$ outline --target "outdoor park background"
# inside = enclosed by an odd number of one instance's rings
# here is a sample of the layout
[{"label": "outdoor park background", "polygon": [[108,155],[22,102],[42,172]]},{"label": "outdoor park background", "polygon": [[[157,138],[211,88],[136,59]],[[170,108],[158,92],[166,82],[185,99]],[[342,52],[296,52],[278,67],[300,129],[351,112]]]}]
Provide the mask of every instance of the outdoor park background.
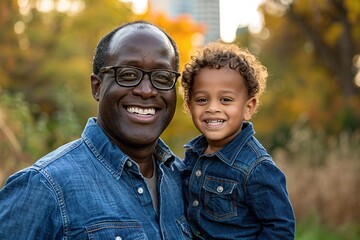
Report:
[{"label": "outdoor park background", "polygon": [[[265,24],[261,32],[253,34],[245,28],[238,32],[235,42],[255,53],[267,67],[270,74],[267,91],[262,98],[261,108],[253,119],[257,137],[271,153],[275,161],[287,176],[289,192],[297,220],[296,240],[324,239],[328,240],[349,239],[360,239],[360,49],[360,0],[307,0],[289,1],[267,0],[261,6]],[[0,187],[10,174],[31,164],[46,153],[67,142],[79,137],[88,117],[96,115],[96,103],[91,96],[90,87],[91,62],[94,49],[101,36],[119,24],[130,20],[145,19],[161,26],[174,37],[180,50],[182,67],[196,49],[194,39],[206,30],[205,26],[195,24],[190,17],[185,15],[171,20],[165,13],[134,15],[129,4],[113,0],[94,1],[88,0],[71,0],[52,11],[44,12],[37,9],[37,0],[1,0],[0,5]],[[182,145],[198,134],[187,114],[182,111],[182,100],[180,95],[177,112],[171,124],[162,137],[178,155],[183,156]],[[59,0],[53,3],[65,2]]]}]

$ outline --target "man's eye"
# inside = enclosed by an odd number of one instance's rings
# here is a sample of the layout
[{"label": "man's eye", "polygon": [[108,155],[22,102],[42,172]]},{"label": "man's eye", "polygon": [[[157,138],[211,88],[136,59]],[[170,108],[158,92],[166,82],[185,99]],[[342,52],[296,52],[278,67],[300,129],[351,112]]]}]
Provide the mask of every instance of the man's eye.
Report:
[{"label": "man's eye", "polygon": [[120,77],[128,78],[137,77],[137,74],[132,72],[124,72],[118,75]]},{"label": "man's eye", "polygon": [[153,73],[152,78],[156,81],[160,82],[161,83],[166,83],[172,80],[172,78],[171,74],[170,74],[166,72],[160,72],[156,73]]},{"label": "man's eye", "polygon": [[132,70],[124,70],[122,71],[118,71],[117,78],[121,81],[133,81],[138,79],[139,75],[136,71]]}]

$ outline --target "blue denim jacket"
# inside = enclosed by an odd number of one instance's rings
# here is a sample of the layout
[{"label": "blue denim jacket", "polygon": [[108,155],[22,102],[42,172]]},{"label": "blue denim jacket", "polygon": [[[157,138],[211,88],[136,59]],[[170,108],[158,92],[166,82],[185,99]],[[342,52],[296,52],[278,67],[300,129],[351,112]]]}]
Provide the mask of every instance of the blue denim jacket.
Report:
[{"label": "blue denim jacket", "polygon": [[181,178],[180,169],[183,162],[173,155],[163,142],[159,140],[155,155],[158,160],[159,217],[155,213],[147,186],[139,171],[138,165],[130,159],[112,143],[96,123],[96,119],[90,119],[80,139],[63,146],[39,160],[32,166],[11,176],[7,181],[0,193],[0,239],[18,240],[29,239],[72,239],[113,239],[191,239],[191,231],[185,218],[181,184]]},{"label": "blue denim jacket", "polygon": [[207,142],[204,136],[199,136],[186,144],[185,163],[187,167],[184,174],[185,204],[187,208],[187,217],[195,235],[200,239],[247,239],[282,240],[294,239],[295,221],[292,207],[287,193],[285,176],[276,165],[259,142],[255,139],[253,127],[250,122],[244,122],[242,131],[229,143],[222,149],[212,154],[202,155],[207,146]]}]

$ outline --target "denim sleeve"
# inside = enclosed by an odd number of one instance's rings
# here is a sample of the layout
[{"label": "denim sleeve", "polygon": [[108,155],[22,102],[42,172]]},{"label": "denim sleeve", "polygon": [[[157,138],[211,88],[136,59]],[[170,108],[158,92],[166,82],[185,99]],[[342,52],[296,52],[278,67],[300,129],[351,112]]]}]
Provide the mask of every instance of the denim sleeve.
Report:
[{"label": "denim sleeve", "polygon": [[264,239],[268,240],[277,239],[289,240],[294,239],[295,229],[295,219],[293,211],[286,188],[286,181],[285,176],[277,166],[270,160],[264,160],[253,168],[246,184],[246,192],[248,204],[262,225],[262,231],[258,238],[259,240]]},{"label": "denim sleeve", "polygon": [[62,231],[62,221],[60,212],[55,195],[47,185],[44,177],[36,171],[27,169],[28,170],[17,173],[9,178],[0,192],[0,239],[4,240],[25,239],[61,239]]}]

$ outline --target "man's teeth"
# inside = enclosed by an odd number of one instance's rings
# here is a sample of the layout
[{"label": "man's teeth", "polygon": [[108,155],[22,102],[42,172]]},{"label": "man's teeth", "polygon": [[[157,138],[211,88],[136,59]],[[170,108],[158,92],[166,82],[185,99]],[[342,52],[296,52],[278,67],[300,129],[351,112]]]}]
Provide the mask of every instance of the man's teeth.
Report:
[{"label": "man's teeth", "polygon": [[144,109],[136,107],[128,107],[127,110],[128,112],[136,114],[145,115],[154,115],[155,113],[155,109],[153,108]]}]

